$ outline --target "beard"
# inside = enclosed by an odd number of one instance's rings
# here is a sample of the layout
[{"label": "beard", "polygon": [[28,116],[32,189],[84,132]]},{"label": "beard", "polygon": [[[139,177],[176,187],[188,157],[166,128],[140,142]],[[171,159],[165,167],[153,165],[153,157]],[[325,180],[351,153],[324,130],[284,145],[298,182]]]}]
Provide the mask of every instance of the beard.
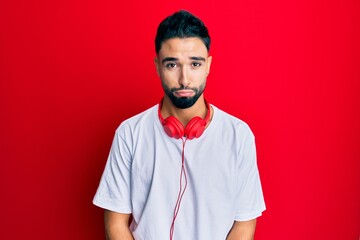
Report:
[{"label": "beard", "polygon": [[[171,89],[166,86],[163,85],[163,87],[165,94],[169,97],[171,101],[177,108],[184,109],[191,107],[192,107],[203,93],[205,88],[205,83],[204,83],[198,88],[180,87],[182,88],[173,88]],[[193,90],[195,93],[195,95],[191,97],[176,97],[173,93],[179,90]]]}]

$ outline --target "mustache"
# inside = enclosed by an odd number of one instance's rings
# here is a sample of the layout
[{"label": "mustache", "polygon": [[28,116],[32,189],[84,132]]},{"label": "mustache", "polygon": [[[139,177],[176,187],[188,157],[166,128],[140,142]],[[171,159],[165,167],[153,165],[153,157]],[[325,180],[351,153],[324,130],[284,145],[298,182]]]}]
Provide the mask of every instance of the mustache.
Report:
[{"label": "mustache", "polygon": [[196,92],[200,91],[198,89],[198,88],[183,87],[179,87],[181,88],[173,88],[169,90],[172,92],[172,93],[180,90],[192,90]]}]

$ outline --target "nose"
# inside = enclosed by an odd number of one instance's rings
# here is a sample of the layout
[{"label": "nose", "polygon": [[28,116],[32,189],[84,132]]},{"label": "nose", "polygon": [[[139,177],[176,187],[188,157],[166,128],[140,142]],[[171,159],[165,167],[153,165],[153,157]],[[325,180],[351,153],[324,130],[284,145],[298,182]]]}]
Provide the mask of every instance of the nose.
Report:
[{"label": "nose", "polygon": [[188,87],[188,86],[190,83],[188,76],[187,69],[184,67],[182,67],[180,72],[179,81],[179,85],[182,87]]}]

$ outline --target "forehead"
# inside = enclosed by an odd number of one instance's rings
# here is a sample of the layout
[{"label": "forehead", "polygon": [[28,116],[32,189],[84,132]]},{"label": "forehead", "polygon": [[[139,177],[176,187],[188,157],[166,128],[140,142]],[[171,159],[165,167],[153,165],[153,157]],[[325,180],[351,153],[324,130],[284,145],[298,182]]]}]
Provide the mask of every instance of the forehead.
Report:
[{"label": "forehead", "polygon": [[173,57],[200,56],[204,57],[208,56],[208,52],[206,47],[205,45],[200,38],[192,37],[190,38],[173,38],[166,40],[162,43],[161,48],[159,52],[159,56],[160,58],[165,57]]}]

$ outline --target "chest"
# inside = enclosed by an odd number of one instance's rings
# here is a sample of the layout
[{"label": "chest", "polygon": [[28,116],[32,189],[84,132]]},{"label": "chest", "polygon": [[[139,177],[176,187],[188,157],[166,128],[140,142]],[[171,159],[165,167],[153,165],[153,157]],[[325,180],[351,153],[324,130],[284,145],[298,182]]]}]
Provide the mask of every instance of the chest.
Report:
[{"label": "chest", "polygon": [[184,167],[186,176],[188,179],[189,186],[197,189],[201,192],[210,189],[217,189],[222,192],[231,193],[236,184],[239,164],[237,151],[237,147],[232,143],[222,141],[199,139],[187,141],[183,149],[182,140],[177,141],[166,139],[148,140],[138,145],[134,152],[132,163],[133,183],[142,188],[150,188],[149,186],[153,184],[158,184],[164,189],[177,189],[179,184],[180,174],[182,166],[182,153],[184,156]]}]

